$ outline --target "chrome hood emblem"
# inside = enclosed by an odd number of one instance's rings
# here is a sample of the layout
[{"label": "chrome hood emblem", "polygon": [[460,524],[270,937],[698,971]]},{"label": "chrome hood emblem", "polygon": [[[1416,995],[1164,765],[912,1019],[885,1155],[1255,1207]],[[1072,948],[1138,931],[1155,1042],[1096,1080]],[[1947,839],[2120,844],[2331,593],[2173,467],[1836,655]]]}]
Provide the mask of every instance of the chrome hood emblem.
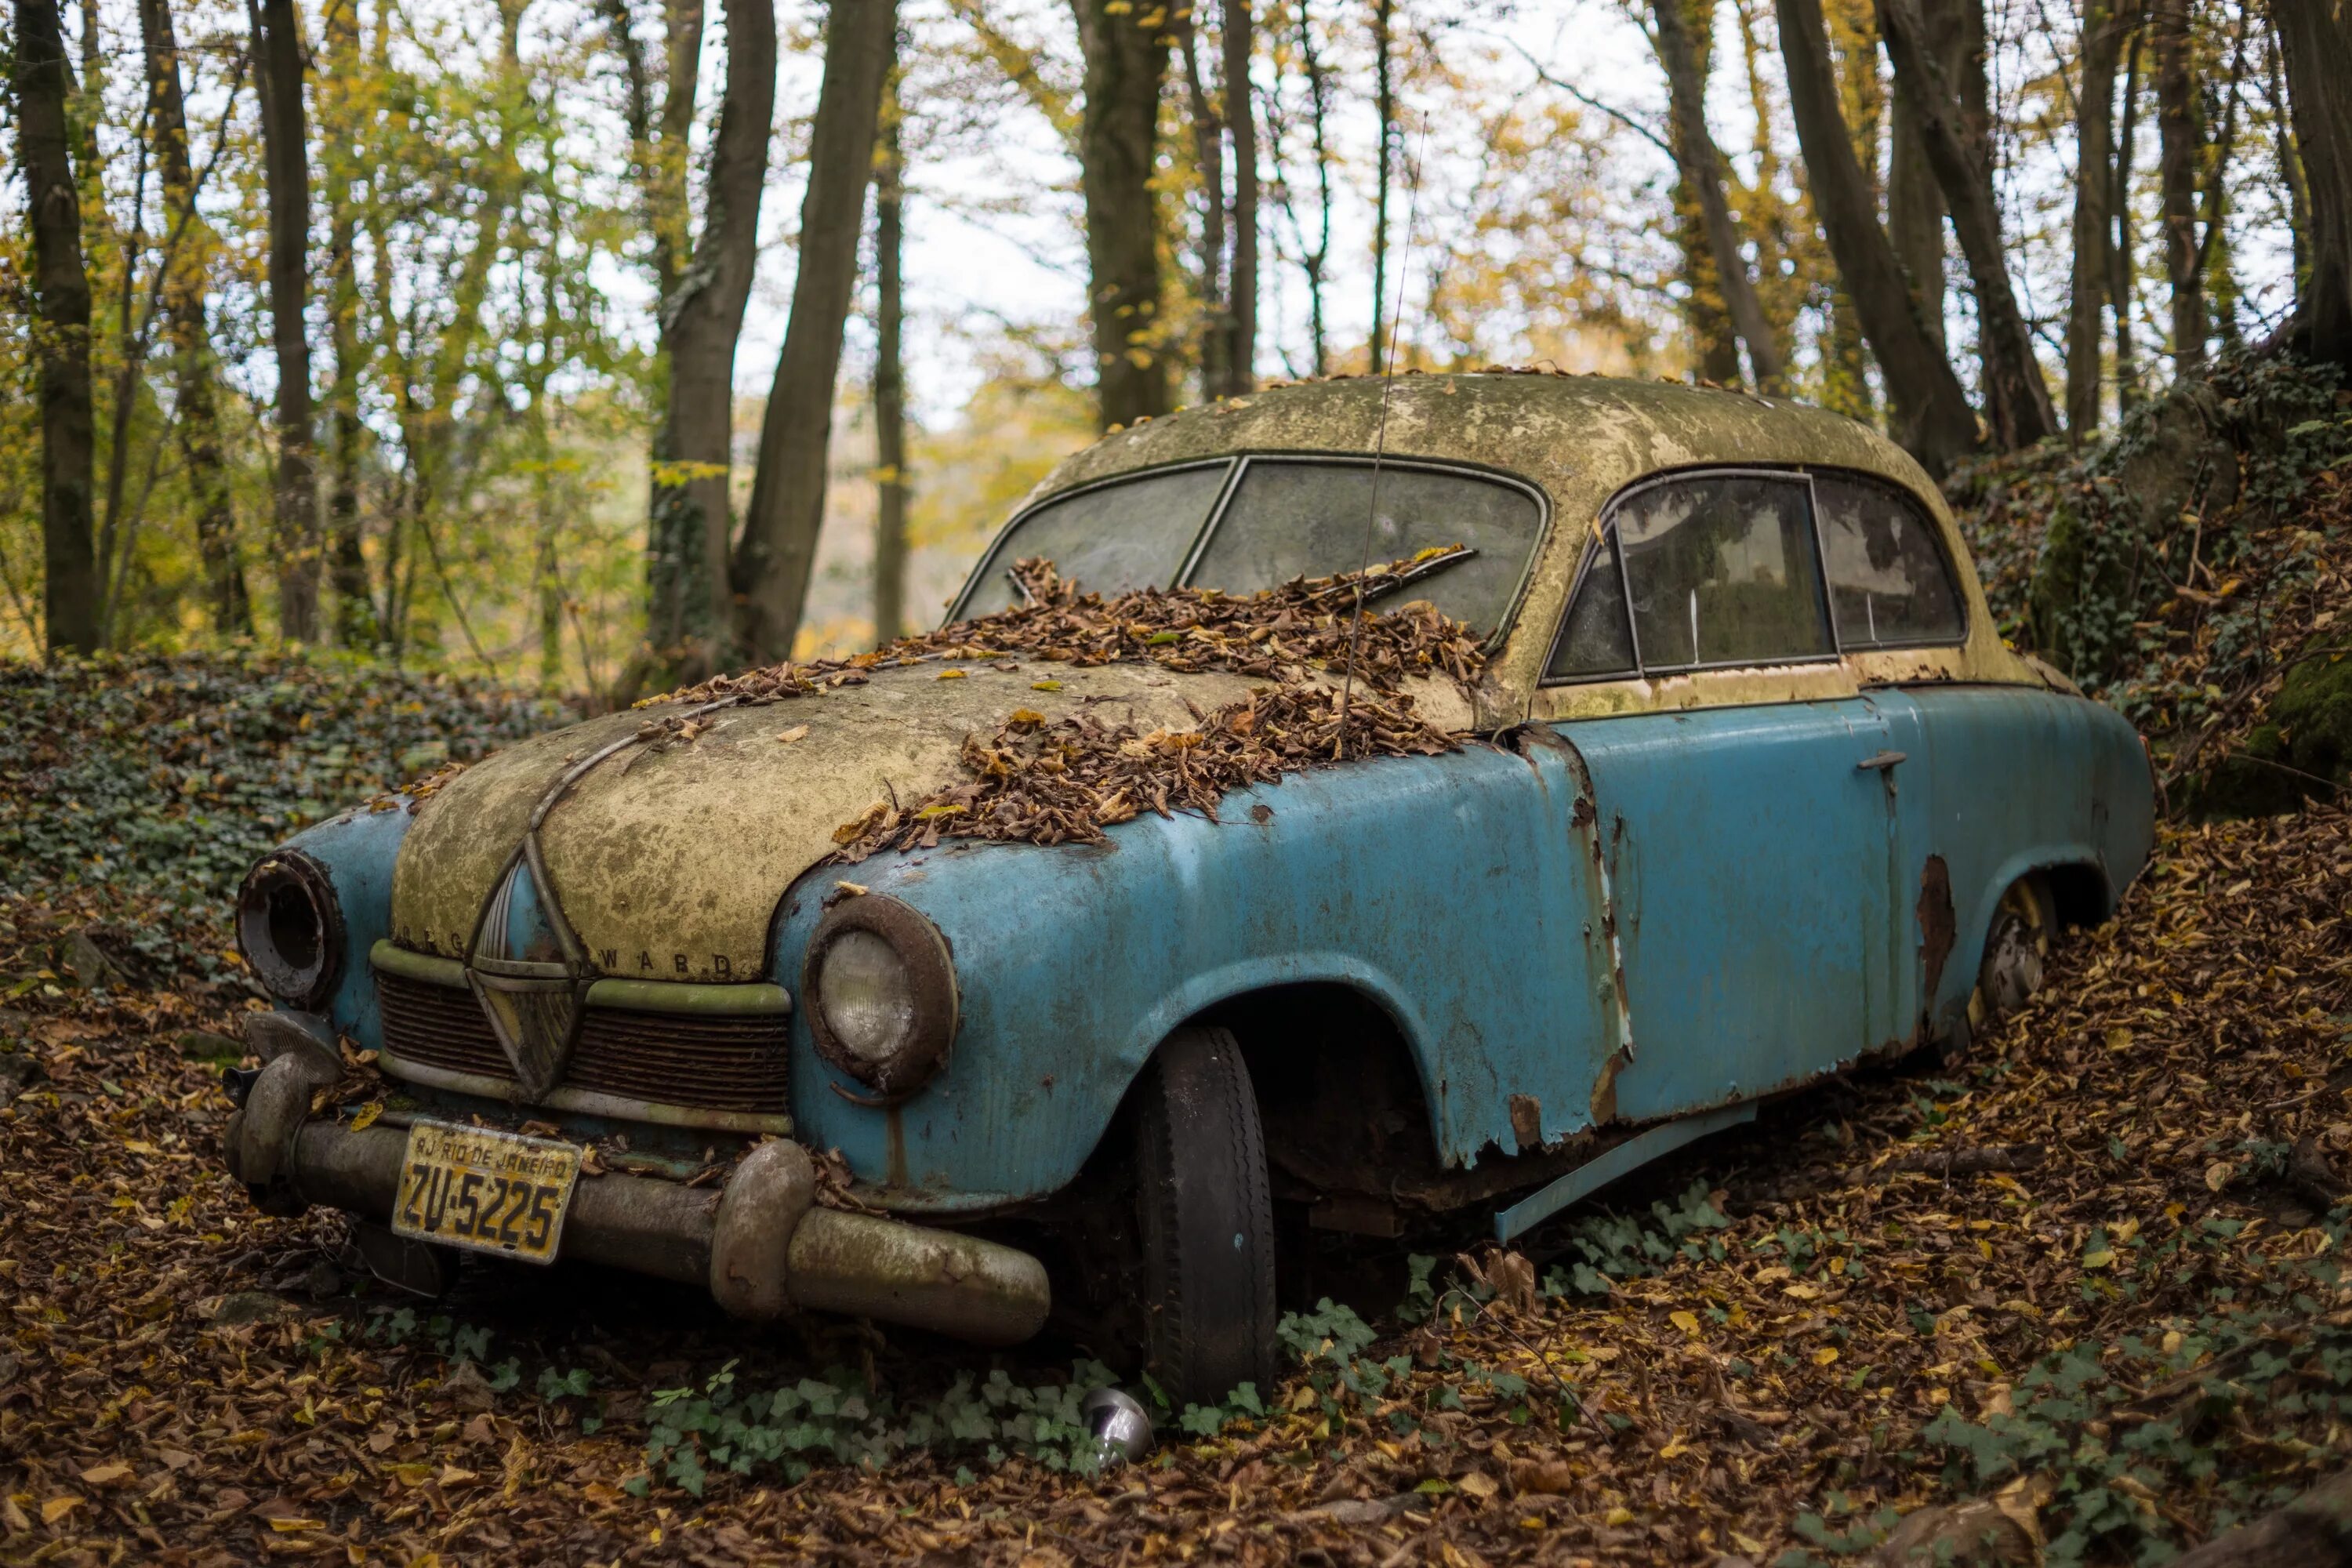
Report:
[{"label": "chrome hood emblem", "polygon": [[467,982],[512,1068],[521,1098],[539,1099],[561,1082],[577,1040],[586,991],[593,979],[539,862],[535,837],[516,853],[482,913],[467,961]]}]

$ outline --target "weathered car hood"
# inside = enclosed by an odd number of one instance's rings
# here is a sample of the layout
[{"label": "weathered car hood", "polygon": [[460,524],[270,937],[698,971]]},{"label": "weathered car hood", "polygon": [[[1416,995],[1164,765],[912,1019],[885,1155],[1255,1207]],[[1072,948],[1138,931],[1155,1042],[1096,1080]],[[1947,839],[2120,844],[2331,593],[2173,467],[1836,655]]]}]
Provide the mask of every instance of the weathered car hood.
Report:
[{"label": "weathered car hood", "polygon": [[[876,670],[867,684],[710,715],[710,728],[689,742],[625,749],[574,784],[545,816],[539,840],[558,904],[601,973],[684,981],[749,980],[763,973],[772,914],[791,881],[835,848],[834,831],[884,799],[910,804],[958,779],[961,744],[970,731],[991,731],[1021,707],[1056,720],[1088,705],[1108,721],[1176,729],[1192,725],[1185,697],[1206,711],[1245,696],[1254,682],[1230,674],[1185,675],[1132,663],[1086,668],[1027,661],[1013,671],[964,664],[962,679],[943,679],[940,664]],[[666,704],[594,720],[518,743],[457,775],[420,805],[395,863],[391,922],[395,942],[416,951],[463,959],[492,889],[522,840],[530,815],[572,763],[685,705]],[[1058,692],[1035,689],[1045,679],[1060,681]]]}]

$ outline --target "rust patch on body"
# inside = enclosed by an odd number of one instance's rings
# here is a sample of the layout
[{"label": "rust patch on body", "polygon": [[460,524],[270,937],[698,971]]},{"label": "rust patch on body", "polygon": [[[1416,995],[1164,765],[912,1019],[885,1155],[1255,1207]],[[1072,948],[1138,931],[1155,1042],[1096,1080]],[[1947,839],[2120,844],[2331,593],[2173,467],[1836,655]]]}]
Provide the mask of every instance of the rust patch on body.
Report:
[{"label": "rust patch on body", "polygon": [[1517,1150],[1525,1152],[1541,1147],[1541,1105],[1538,1097],[1525,1094],[1513,1094],[1508,1099],[1509,1119]]},{"label": "rust patch on body", "polygon": [[1593,1087],[1589,1108],[1591,1123],[1596,1129],[1614,1121],[1617,1116],[1616,1079],[1628,1059],[1624,1051],[1612,1051],[1604,1061]]},{"label": "rust patch on body", "polygon": [[1930,855],[1924,865],[1916,912],[1921,936],[1923,987],[1920,999],[1923,1011],[1932,1008],[1945,966],[1956,941],[1956,919],[1947,864],[1940,855]]}]

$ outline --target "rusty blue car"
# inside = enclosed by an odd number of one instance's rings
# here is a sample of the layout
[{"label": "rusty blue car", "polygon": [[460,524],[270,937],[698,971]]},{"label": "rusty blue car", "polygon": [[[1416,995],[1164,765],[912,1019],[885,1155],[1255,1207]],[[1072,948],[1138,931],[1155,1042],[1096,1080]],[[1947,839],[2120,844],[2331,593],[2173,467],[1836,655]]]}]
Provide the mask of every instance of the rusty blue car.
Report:
[{"label": "rusty blue car", "polygon": [[1456,743],[1291,771],[1197,811],[1139,812],[1090,842],[999,844],[950,835],[840,864],[845,824],[949,784],[1007,714],[1104,713],[1174,732],[1253,689],[1246,675],[1126,660],[1055,668],[891,661],[772,704],[662,703],[527,740],[420,794],[322,822],[261,859],[239,896],[239,939],[276,1006],[252,1018],[262,1065],[228,1133],[227,1165],[268,1209],[342,1208],[372,1268],[406,1289],[442,1289],[460,1253],[605,1265],[690,1283],[751,1322],[801,1310],[849,1313],[1002,1346],[1056,1321],[1193,1400],[1273,1375],[1278,1282],[1318,1229],[1396,1238],[1449,1221],[1507,1243],[1619,1174],[1864,1058],[1955,1049],[2034,989],[2061,931],[2107,919],[2151,850],[2152,778],[2141,740],[2119,716],[2003,643],[1944,500],[1907,455],[1856,421],[1776,398],[1610,378],[1490,373],[1283,385],[1115,432],[1058,466],[998,533],[949,614],[964,624],[1021,603],[1020,562],[1044,559],[1087,591],[1198,587],[1237,596],[1437,552],[1403,591],[1481,639],[1475,680],[1414,677],[1416,710]]}]

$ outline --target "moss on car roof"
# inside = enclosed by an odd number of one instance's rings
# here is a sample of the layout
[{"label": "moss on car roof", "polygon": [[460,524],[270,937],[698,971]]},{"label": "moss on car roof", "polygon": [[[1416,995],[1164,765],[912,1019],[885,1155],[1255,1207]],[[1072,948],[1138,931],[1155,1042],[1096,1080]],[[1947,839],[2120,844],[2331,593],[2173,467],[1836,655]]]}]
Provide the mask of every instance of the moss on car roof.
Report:
[{"label": "moss on car roof", "polygon": [[[1927,498],[1936,494],[1925,473],[1897,446],[1855,420],[1793,402],[1676,383],[1521,371],[1402,374],[1386,383],[1386,453],[1391,456],[1468,461],[1513,471],[1543,488],[1563,519],[1589,518],[1620,488],[1652,472],[1689,465],[1748,461],[1837,466],[1880,474]],[[1381,442],[1383,381],[1365,375],[1285,384],[1153,419],[1116,432],[1063,462],[1039,485],[1034,496],[1139,469],[1237,452],[1372,452]]]}]

